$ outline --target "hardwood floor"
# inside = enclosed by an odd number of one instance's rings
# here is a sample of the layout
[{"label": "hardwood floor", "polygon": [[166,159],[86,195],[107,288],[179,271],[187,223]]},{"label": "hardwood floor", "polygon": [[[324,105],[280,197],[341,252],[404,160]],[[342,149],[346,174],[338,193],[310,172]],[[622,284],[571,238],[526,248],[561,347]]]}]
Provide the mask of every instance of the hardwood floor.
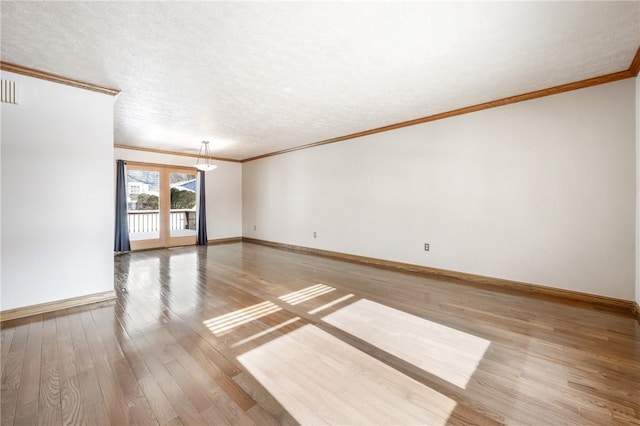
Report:
[{"label": "hardwood floor", "polygon": [[640,425],[640,324],[627,313],[547,296],[527,296],[449,280],[435,279],[274,249],[246,243],[142,252],[116,257],[117,300],[1,323],[1,425],[46,424],[124,425],[129,424],[430,424],[519,424]]}]

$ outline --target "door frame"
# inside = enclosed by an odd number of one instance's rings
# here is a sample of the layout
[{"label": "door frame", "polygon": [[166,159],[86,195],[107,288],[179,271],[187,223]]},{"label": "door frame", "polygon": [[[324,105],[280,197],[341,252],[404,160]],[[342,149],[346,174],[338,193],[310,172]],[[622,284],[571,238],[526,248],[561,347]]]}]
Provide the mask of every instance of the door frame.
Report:
[{"label": "door frame", "polygon": [[190,245],[196,245],[196,235],[191,236],[171,237],[170,222],[171,199],[170,184],[170,173],[194,174],[198,179],[197,169],[192,167],[148,163],[129,161],[125,161],[125,176],[127,173],[130,165],[132,170],[155,171],[159,172],[159,238],[153,239],[130,241],[132,251],[156,248],[163,248]]}]

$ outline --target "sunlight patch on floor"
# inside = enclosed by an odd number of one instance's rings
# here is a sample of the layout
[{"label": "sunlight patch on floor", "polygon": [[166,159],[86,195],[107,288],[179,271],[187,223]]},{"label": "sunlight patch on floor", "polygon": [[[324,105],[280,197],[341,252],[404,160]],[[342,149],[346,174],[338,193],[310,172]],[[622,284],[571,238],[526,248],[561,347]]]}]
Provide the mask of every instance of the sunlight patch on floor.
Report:
[{"label": "sunlight patch on floor", "polygon": [[306,325],[236,357],[239,361],[300,424],[348,424],[352,425],[393,424],[417,424],[444,425],[457,405],[455,401],[420,383],[313,325]]},{"label": "sunlight patch on floor", "polygon": [[257,319],[281,310],[281,308],[269,301],[267,301],[238,310],[226,314],[203,321],[203,324],[208,327],[210,331],[216,335],[220,335],[228,333],[233,329]]},{"label": "sunlight patch on floor", "polygon": [[311,314],[315,314],[321,311],[347,300],[354,296],[353,294],[348,294],[344,296],[330,302],[326,304],[309,311],[308,313]]},{"label": "sunlight patch on floor", "polygon": [[285,295],[278,298],[281,300],[292,305],[295,305],[312,299],[319,296],[335,291],[335,288],[322,284],[317,284]]},{"label": "sunlight patch on floor", "polygon": [[299,317],[295,317],[282,323],[275,326],[269,328],[253,335],[239,341],[231,345],[231,348],[235,348],[271,333],[279,329],[289,325],[301,319]]},{"label": "sunlight patch on floor", "polygon": [[390,307],[366,299],[362,299],[323,317],[324,321],[389,353],[461,388],[465,388],[490,344],[490,341]]}]

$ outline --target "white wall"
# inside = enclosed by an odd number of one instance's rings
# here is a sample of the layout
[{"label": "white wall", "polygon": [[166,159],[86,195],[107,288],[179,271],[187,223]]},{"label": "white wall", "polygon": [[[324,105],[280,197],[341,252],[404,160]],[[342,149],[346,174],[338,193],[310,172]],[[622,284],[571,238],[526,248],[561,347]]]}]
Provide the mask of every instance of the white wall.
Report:
[{"label": "white wall", "polygon": [[113,97],[106,95],[1,71],[2,78],[16,81],[20,89],[20,105],[1,104],[2,125],[1,158],[2,172],[2,272],[0,309],[4,310],[112,290],[113,286],[113,232],[114,226],[113,191]]},{"label": "white wall", "polygon": [[[626,80],[332,144],[253,161],[243,165],[243,236],[465,272],[632,300],[634,296],[635,160],[634,79]],[[432,251],[424,252],[423,243],[429,243]]]},{"label": "white wall", "polygon": [[[242,233],[242,164],[234,162],[214,161],[218,168],[205,174],[206,179],[207,236],[209,240],[232,237],[240,237]],[[190,157],[132,150],[128,149],[114,148],[114,158],[132,161],[192,167],[195,163],[196,158]],[[198,140],[194,143],[199,144]]]}]

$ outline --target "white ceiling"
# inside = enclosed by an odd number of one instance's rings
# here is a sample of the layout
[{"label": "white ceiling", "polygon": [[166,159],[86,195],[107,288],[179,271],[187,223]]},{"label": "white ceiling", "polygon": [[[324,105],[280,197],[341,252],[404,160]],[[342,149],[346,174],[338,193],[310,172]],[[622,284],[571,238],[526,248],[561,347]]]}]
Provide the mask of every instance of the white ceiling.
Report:
[{"label": "white ceiling", "polygon": [[640,2],[447,2],[341,2],[327,3],[305,2],[2,2],[1,7],[1,60],[122,90],[115,104],[115,143],[196,153],[202,140],[211,140],[215,156],[242,159],[492,100],[627,69],[640,45]]}]

